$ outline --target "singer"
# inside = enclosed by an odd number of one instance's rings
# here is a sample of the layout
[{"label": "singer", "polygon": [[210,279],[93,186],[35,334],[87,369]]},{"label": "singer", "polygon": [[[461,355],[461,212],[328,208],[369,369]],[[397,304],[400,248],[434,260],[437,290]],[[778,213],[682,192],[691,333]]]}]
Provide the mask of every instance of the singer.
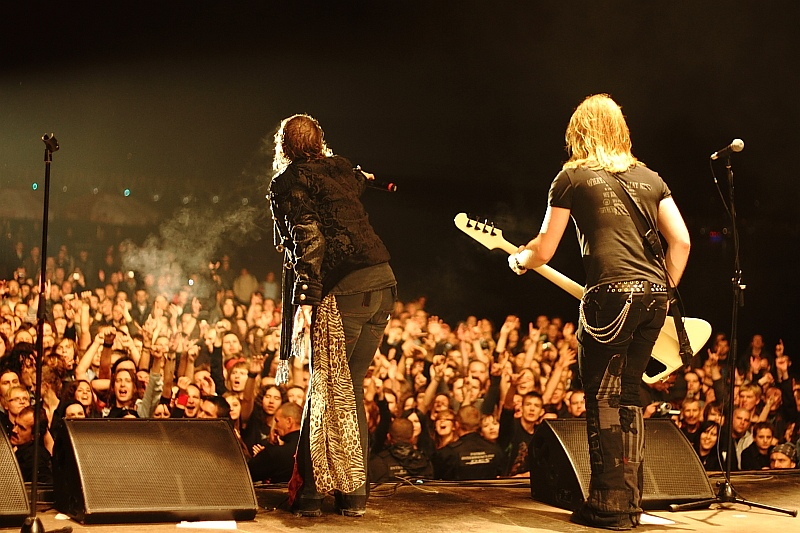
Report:
[{"label": "singer", "polygon": [[[643,413],[638,391],[640,382],[668,309],[667,285],[677,286],[688,260],[689,234],[668,187],[661,178],[632,155],[629,131],[621,109],[607,94],[589,96],[574,111],[566,131],[566,143],[570,157],[550,186],[548,206],[539,235],[509,257],[509,267],[518,274],[547,263],[553,255],[571,216],[575,221],[587,276],[586,286],[580,307],[579,338],[579,361],[586,397],[586,415],[591,474],[588,499],[572,516],[571,520],[580,524],[616,530],[630,529],[638,524],[641,513],[644,437]],[[668,244],[665,269],[645,245],[631,216],[642,216],[627,209],[628,194],[639,205],[649,223],[663,234]]]},{"label": "singer", "polygon": [[344,157],[334,155],[325,142],[323,130],[313,117],[301,114],[283,120],[275,137],[274,173],[269,195],[274,222],[276,246],[285,253],[283,289],[284,321],[279,371],[276,381],[288,382],[288,357],[303,356],[305,333],[311,336],[311,376],[293,475],[289,485],[289,504],[295,516],[320,517],[322,500],[327,492],[334,490],[336,510],[345,516],[363,516],[366,510],[367,492],[368,432],[363,401],[363,381],[381,339],[396,297],[396,281],[389,263],[389,253],[369,222],[367,214],[359,198],[372,175],[357,169]]}]

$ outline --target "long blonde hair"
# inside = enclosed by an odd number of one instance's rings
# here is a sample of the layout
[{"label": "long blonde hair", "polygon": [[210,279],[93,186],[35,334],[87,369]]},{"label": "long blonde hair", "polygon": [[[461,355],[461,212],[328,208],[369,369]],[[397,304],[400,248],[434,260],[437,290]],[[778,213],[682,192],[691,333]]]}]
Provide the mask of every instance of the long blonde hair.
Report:
[{"label": "long blonde hair", "polygon": [[306,114],[296,114],[281,121],[280,126],[274,137],[275,149],[275,154],[273,162],[273,169],[275,177],[281,173],[294,161],[319,159],[332,156],[333,152],[328,147],[324,139],[324,133],[317,120]]},{"label": "long blonde hair", "polygon": [[608,94],[595,94],[587,97],[576,109],[571,118],[565,134],[566,147],[571,158],[563,165],[564,169],[570,168],[587,167],[591,169],[604,169],[610,172],[623,172],[639,163],[631,152],[631,143],[629,130],[620,106]]}]

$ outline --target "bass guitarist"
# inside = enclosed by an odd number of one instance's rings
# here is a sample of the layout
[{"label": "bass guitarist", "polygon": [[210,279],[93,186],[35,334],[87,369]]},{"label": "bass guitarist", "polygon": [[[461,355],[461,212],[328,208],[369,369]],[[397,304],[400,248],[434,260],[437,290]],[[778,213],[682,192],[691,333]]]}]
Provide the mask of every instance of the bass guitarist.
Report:
[{"label": "bass guitarist", "polygon": [[[616,530],[630,529],[638,525],[641,512],[644,435],[644,425],[638,391],[650,354],[667,315],[668,303],[667,287],[677,287],[688,259],[690,244],[688,231],[668,187],[660,176],[632,156],[629,130],[621,109],[607,94],[588,96],[573,113],[565,134],[569,159],[551,184],[547,209],[539,235],[509,257],[509,267],[518,274],[547,263],[553,255],[570,218],[574,219],[582,252],[587,281],[580,307],[579,342],[579,362],[586,394],[586,413],[591,476],[588,500],[572,516],[571,520],[580,524]],[[663,235],[668,246],[662,262],[646,245],[631,217],[640,215],[630,212],[615,190],[623,194],[618,182],[643,213],[650,225]]]}]

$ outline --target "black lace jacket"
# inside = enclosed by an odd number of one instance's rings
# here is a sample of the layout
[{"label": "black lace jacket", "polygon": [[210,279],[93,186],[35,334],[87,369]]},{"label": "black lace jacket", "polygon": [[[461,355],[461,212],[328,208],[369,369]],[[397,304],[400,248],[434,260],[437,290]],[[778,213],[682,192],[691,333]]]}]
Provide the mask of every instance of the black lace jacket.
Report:
[{"label": "black lace jacket", "polygon": [[389,261],[389,253],[369,222],[367,214],[359,198],[365,189],[365,178],[346,158],[335,156],[316,160],[293,163],[272,181],[269,195],[275,226],[294,272],[292,305],[306,304],[315,305],[346,275],[357,270]]}]

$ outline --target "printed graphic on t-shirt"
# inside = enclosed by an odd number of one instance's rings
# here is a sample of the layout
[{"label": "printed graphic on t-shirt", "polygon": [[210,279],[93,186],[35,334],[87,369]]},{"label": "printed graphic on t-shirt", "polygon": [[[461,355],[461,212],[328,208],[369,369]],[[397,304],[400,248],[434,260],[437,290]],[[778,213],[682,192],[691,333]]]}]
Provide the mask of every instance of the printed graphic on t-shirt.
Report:
[{"label": "printed graphic on t-shirt", "polygon": [[389,472],[392,477],[405,477],[409,474],[405,467],[401,465],[389,465]]},{"label": "printed graphic on t-shirt", "polygon": [[519,445],[516,458],[514,460],[511,466],[509,474],[511,476],[523,473],[528,471],[528,447],[527,443],[523,441]]},{"label": "printed graphic on t-shirt", "polygon": [[490,464],[496,455],[492,453],[488,453],[484,451],[474,451],[467,454],[459,456],[462,464],[466,466],[482,464]]},{"label": "printed graphic on t-shirt", "polygon": [[[601,178],[587,180],[587,185],[593,187],[599,185],[603,185],[604,189],[602,194],[603,198],[602,205],[599,209],[599,214],[612,214],[618,216],[629,217],[628,211],[624,204],[607,182]],[[621,182],[622,186],[626,188],[635,202],[639,205],[638,190],[652,190],[652,185],[641,182]]]}]

